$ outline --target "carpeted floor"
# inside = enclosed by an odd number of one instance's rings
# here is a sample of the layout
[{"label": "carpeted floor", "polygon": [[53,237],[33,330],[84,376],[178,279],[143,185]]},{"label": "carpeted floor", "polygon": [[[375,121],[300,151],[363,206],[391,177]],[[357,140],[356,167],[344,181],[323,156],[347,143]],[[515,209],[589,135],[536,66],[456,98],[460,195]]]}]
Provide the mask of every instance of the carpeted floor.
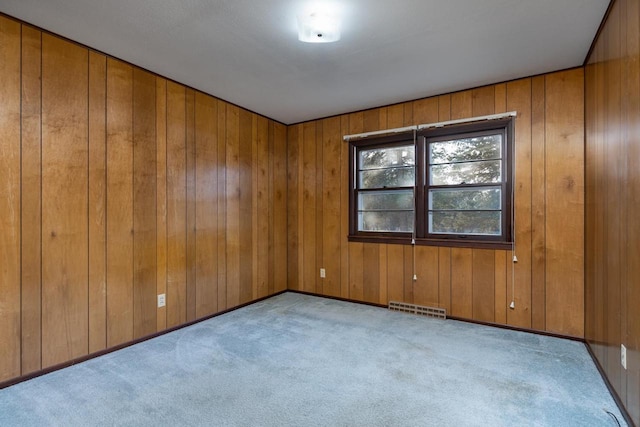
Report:
[{"label": "carpeted floor", "polygon": [[562,426],[618,426],[608,411],[614,414],[622,425],[626,425],[582,343],[454,321],[432,319],[366,306],[291,293],[287,293],[157,338],[0,391],[0,426],[108,426],[119,425],[144,426]]}]

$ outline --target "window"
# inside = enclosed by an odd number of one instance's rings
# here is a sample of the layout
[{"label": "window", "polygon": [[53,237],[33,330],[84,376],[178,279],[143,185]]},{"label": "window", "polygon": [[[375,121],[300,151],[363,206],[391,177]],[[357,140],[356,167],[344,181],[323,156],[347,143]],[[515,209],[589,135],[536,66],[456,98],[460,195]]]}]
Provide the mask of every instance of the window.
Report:
[{"label": "window", "polygon": [[429,244],[497,247],[511,242],[511,150],[512,128],[511,119],[506,119],[419,131],[414,139],[413,132],[388,137],[367,139],[351,142],[351,208],[350,239],[360,241],[381,241],[408,243],[415,237],[418,244]]},{"label": "window", "polygon": [[400,141],[380,142],[371,146],[366,145],[356,148],[356,178],[355,193],[357,217],[357,231],[363,233],[412,233],[414,224],[415,151],[412,137],[409,141],[404,140]]}]

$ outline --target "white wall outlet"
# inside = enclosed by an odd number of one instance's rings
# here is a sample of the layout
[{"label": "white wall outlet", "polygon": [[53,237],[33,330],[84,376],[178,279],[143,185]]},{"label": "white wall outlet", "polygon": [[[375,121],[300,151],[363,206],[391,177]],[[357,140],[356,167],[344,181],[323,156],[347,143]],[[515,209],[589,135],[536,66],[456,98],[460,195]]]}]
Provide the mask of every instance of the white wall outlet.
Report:
[{"label": "white wall outlet", "polygon": [[157,297],[157,304],[158,308],[163,307],[166,305],[166,294],[159,294]]},{"label": "white wall outlet", "polygon": [[621,364],[625,370],[627,369],[627,365],[626,348],[622,343],[621,346]]},{"label": "white wall outlet", "polygon": [[322,278],[326,278],[326,272],[324,268],[320,268],[320,277]]}]

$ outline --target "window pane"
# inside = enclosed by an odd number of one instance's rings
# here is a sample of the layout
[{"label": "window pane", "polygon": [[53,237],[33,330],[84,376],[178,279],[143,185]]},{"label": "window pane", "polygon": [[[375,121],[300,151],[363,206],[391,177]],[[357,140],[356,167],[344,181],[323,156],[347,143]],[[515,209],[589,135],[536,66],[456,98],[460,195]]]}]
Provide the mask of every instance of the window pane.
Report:
[{"label": "window pane", "polygon": [[494,161],[484,161],[469,163],[463,163],[435,165],[430,167],[430,175],[431,185],[455,185],[485,183],[497,183],[501,182],[501,160]]},{"label": "window pane", "polygon": [[501,188],[475,188],[473,189],[435,189],[429,191],[429,210],[501,210]]},{"label": "window pane", "polygon": [[501,212],[488,212],[466,211],[457,212],[438,211],[434,212],[429,212],[429,232],[436,234],[489,235],[501,235]]},{"label": "window pane", "polygon": [[411,232],[413,229],[413,211],[366,211],[364,212],[359,212],[359,231],[384,232]]},{"label": "window pane", "polygon": [[366,170],[359,173],[359,188],[367,189],[376,188],[399,187],[412,187],[414,184],[414,167],[409,167],[393,168],[373,170]]},{"label": "window pane", "polygon": [[436,164],[458,162],[463,162],[475,160],[481,160],[500,159],[502,156],[502,134],[491,135],[438,142],[434,142],[430,144],[430,164]]},{"label": "window pane", "polygon": [[405,166],[411,166],[415,165],[415,160],[414,145],[406,145],[387,148],[378,148],[366,150],[360,150],[359,161],[359,170]]},{"label": "window pane", "polygon": [[359,193],[358,209],[361,210],[413,210],[413,191],[409,190],[399,190],[397,191],[379,191],[372,193]]}]

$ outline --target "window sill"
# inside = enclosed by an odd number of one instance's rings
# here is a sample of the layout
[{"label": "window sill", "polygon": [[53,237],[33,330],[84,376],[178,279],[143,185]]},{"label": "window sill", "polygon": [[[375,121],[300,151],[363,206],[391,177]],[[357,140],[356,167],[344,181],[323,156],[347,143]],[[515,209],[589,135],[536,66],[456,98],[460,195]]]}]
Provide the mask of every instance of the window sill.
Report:
[{"label": "window sill", "polygon": [[[479,240],[466,240],[444,239],[434,239],[416,238],[416,245],[423,246],[449,247],[466,248],[487,249],[506,250],[510,250],[514,247],[512,242],[483,241]],[[348,242],[372,243],[383,244],[394,244],[411,245],[411,236],[398,236],[384,235],[380,236],[372,235],[348,235]]]}]

